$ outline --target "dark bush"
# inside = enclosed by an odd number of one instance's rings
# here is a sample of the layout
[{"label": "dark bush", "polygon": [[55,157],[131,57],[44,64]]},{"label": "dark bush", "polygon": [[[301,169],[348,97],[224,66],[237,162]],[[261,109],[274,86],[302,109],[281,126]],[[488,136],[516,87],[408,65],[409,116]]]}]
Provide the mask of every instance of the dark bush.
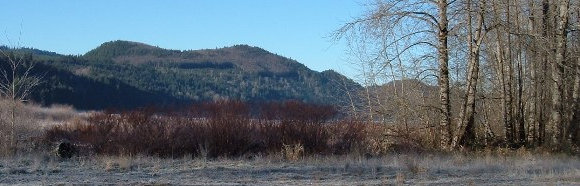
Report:
[{"label": "dark bush", "polygon": [[72,158],[72,156],[76,154],[76,149],[74,145],[68,142],[62,142],[58,144],[57,149],[57,154],[59,157],[67,159]]}]

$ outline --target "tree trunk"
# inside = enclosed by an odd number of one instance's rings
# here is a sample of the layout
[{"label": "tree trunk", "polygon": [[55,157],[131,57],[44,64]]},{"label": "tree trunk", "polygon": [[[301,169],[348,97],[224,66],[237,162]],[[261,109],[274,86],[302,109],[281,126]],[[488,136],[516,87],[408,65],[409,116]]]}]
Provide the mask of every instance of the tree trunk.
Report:
[{"label": "tree trunk", "polygon": [[9,100],[11,105],[10,106],[10,125],[11,134],[10,145],[11,155],[15,155],[16,153],[17,148],[16,147],[17,136],[16,131],[16,100]]},{"label": "tree trunk", "polygon": [[[525,112],[525,105],[523,102],[524,81],[523,80],[523,60],[524,62],[523,53],[523,49],[521,37],[518,37],[518,41],[517,44],[518,48],[517,59],[517,107],[517,122],[518,126],[517,130],[518,136],[518,145],[520,146],[525,145],[526,141],[526,137],[525,118],[524,114]],[[517,30],[516,33],[521,33],[520,29],[522,26],[520,23],[520,11],[516,8],[515,25]]]},{"label": "tree trunk", "polygon": [[[569,144],[580,145],[579,138],[578,140],[580,129],[579,131],[580,119],[580,102],[579,104],[580,98],[580,57],[578,57],[574,66],[574,77],[575,77],[574,81],[572,97],[572,118],[568,125],[567,133],[566,137]],[[577,12],[577,21],[580,26],[580,7],[578,7]],[[580,47],[580,45],[575,46]],[[578,48],[576,50],[578,53]]]},{"label": "tree trunk", "polygon": [[485,136],[484,145],[488,147],[489,143],[488,141],[495,138],[495,134],[493,132],[489,123],[488,109],[489,110],[491,110],[491,108],[488,108],[486,102],[485,98],[482,102],[482,107],[484,111],[484,120],[483,125],[484,123],[484,128]]},{"label": "tree trunk", "polygon": [[[508,30],[504,25],[502,32],[498,29],[496,32],[496,59],[499,66],[498,71],[499,75],[499,79],[501,86],[501,104],[502,116],[504,128],[505,135],[504,136],[504,141],[506,146],[512,146],[514,137],[513,129],[513,125],[511,101],[511,75],[510,64],[505,61],[509,56],[509,52],[507,56],[506,55],[505,49],[509,49],[509,47],[504,46],[503,42],[502,33],[508,32]],[[500,21],[501,16],[499,12],[496,1],[495,0],[493,8],[495,13],[494,17],[495,17],[496,24],[501,22]],[[509,45],[509,34],[508,37],[508,41],[507,45]],[[508,18],[509,21],[509,15]]]},{"label": "tree trunk", "polygon": [[437,4],[439,12],[438,37],[438,51],[439,73],[439,90],[440,100],[441,116],[440,120],[441,142],[441,149],[448,149],[450,142],[450,119],[449,78],[448,62],[449,58],[448,53],[448,33],[447,4],[447,0],[438,0]]},{"label": "tree trunk", "polygon": [[537,28],[534,11],[535,7],[534,1],[529,1],[530,14],[529,19],[530,30],[530,35],[535,35],[532,47],[530,52],[529,59],[530,66],[529,67],[530,77],[530,81],[529,90],[531,97],[529,100],[528,123],[527,144],[532,146],[536,145],[538,134],[537,136],[538,116],[538,108],[539,98],[538,90],[539,92],[538,79],[538,75],[536,71],[538,70],[538,62],[537,58],[539,58],[538,52],[539,46],[538,47],[539,42],[538,38],[539,32]]},{"label": "tree trunk", "polygon": [[574,144],[579,145],[580,143],[578,137],[579,133],[579,129],[578,125],[580,124],[580,103],[579,105],[580,97],[580,57],[579,57],[576,62],[575,67],[575,72],[574,87],[572,96],[573,96],[572,118],[568,125],[566,137],[568,144]]},{"label": "tree trunk", "polygon": [[558,8],[557,25],[555,35],[556,43],[555,60],[552,64],[552,101],[551,120],[550,124],[551,140],[552,145],[558,145],[561,132],[560,128],[562,125],[562,118],[563,108],[562,104],[563,96],[563,65],[565,64],[566,56],[566,44],[568,16],[568,12],[569,0],[560,0],[558,3]]},{"label": "tree trunk", "polygon": [[[546,141],[546,125],[549,118],[548,111],[548,102],[547,98],[548,96],[548,92],[545,86],[548,86],[546,82],[552,82],[548,80],[548,73],[547,75],[548,70],[549,60],[548,61],[549,52],[545,48],[541,53],[542,62],[541,66],[541,70],[543,79],[543,85],[541,88],[541,97],[540,101],[545,104],[540,105],[538,114],[539,118],[538,133],[538,141],[539,145],[544,145]],[[552,27],[550,19],[550,5],[549,0],[542,0],[542,36],[544,45],[550,38],[549,31]]]},{"label": "tree trunk", "polygon": [[467,78],[467,84],[466,97],[460,113],[460,121],[455,131],[452,142],[452,148],[456,148],[459,145],[472,145],[475,140],[474,130],[475,122],[474,112],[475,110],[475,102],[477,91],[477,85],[479,74],[479,64],[480,48],[482,40],[483,24],[483,11],[485,7],[481,7],[477,17],[478,18],[476,31],[475,35],[472,30],[472,24],[471,1],[468,1],[467,6],[468,16],[467,20],[468,24],[468,37],[467,37],[469,52],[469,60]]},{"label": "tree trunk", "polygon": [[507,27],[504,27],[507,38],[507,42],[504,47],[506,52],[503,60],[505,69],[505,78],[504,82],[505,88],[505,103],[506,117],[507,127],[505,128],[509,130],[509,135],[508,145],[513,146],[515,142],[516,135],[514,118],[514,99],[512,89],[513,91],[513,77],[514,73],[512,65],[512,48],[511,35],[509,26],[512,24],[510,23],[511,17],[511,13],[510,6],[511,8],[510,0],[507,0],[506,13]]}]

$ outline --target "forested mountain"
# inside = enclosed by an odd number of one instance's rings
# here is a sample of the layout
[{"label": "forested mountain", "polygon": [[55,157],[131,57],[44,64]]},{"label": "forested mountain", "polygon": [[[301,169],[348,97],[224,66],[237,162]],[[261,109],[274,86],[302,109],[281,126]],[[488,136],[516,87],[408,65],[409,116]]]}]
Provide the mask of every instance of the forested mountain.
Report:
[{"label": "forested mountain", "polygon": [[238,45],[226,48],[182,51],[164,49],[141,43],[126,41],[113,41],[105,43],[81,56],[69,56],[33,49],[25,49],[9,50],[19,55],[24,55],[24,59],[34,61],[36,73],[44,75],[44,83],[33,92],[32,100],[45,105],[57,103],[71,105],[79,109],[132,108],[148,105],[163,105],[222,99],[233,99],[247,101],[277,101],[293,99],[313,103],[337,104],[340,100],[344,100],[344,91],[360,89],[360,85],[349,79],[333,71],[316,72],[293,60],[269,52],[263,49],[246,45]]}]

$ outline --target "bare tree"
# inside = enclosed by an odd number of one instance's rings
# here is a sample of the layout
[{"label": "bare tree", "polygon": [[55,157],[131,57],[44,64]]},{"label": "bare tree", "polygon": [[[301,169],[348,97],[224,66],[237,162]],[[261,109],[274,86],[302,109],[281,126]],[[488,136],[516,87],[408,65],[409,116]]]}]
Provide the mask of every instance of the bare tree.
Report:
[{"label": "bare tree", "polygon": [[[416,65],[420,63],[429,64],[436,62],[437,70],[429,69],[426,74],[423,68],[418,73],[409,75],[410,77],[425,76],[435,76],[439,85],[439,109],[440,146],[445,149],[449,148],[451,137],[450,125],[451,121],[449,62],[449,53],[448,40],[450,29],[448,17],[448,11],[450,4],[447,0],[413,0],[409,1],[387,0],[375,0],[371,10],[365,15],[346,24],[334,33],[336,39],[346,38],[350,42],[359,42],[372,47],[363,47],[372,50],[370,60],[380,63],[370,76],[378,77],[375,74],[392,73],[397,73],[390,70],[394,62],[402,61],[406,64],[412,64]],[[405,70],[399,67],[398,72]]]},{"label": "bare tree", "polygon": [[467,42],[469,50],[468,58],[469,62],[467,76],[467,84],[466,97],[460,112],[460,120],[456,129],[456,133],[453,137],[451,148],[456,148],[461,143],[473,142],[474,138],[474,134],[475,116],[474,112],[476,106],[475,101],[477,93],[477,84],[479,75],[480,53],[480,49],[484,39],[484,36],[486,32],[484,26],[485,1],[481,1],[479,6],[477,6],[476,18],[477,22],[475,26],[475,33],[473,30],[472,18],[473,20],[472,4],[472,0],[468,0],[466,5],[467,9]]},{"label": "bare tree", "polygon": [[439,13],[438,19],[433,19],[434,23],[438,23],[438,43],[437,47],[438,51],[439,73],[439,80],[441,115],[440,121],[441,139],[441,146],[443,149],[447,149],[450,143],[451,137],[451,130],[449,129],[451,124],[451,116],[449,84],[449,72],[448,68],[449,64],[449,51],[448,42],[449,26],[447,14],[448,6],[447,0],[437,0],[438,13]]},{"label": "bare tree", "polygon": [[574,40],[571,42],[575,43],[573,54],[577,55],[573,57],[576,59],[576,63],[574,65],[574,80],[572,96],[572,116],[570,122],[568,123],[567,136],[566,134],[568,144],[573,144],[580,145],[579,133],[580,133],[579,127],[580,123],[580,36],[579,38],[580,32],[580,4],[577,2],[576,12],[577,18],[576,16],[575,35],[575,42]]},{"label": "bare tree", "polygon": [[1,60],[0,69],[0,96],[1,96],[9,101],[9,130],[9,134],[3,134],[5,135],[9,135],[10,144],[10,148],[14,154],[15,153],[19,136],[16,131],[17,127],[17,109],[19,102],[25,102],[35,86],[40,85],[41,77],[33,74],[34,65],[32,62],[32,56],[7,51],[0,49]]},{"label": "bare tree", "polygon": [[570,1],[568,0],[559,0],[557,6],[557,13],[555,37],[556,43],[555,60],[552,64],[552,105],[550,125],[551,139],[552,146],[558,144],[560,139],[562,122],[563,108],[562,103],[564,91],[564,83],[563,79],[564,69],[563,69],[566,64],[566,51],[568,22],[569,10],[568,12]]}]

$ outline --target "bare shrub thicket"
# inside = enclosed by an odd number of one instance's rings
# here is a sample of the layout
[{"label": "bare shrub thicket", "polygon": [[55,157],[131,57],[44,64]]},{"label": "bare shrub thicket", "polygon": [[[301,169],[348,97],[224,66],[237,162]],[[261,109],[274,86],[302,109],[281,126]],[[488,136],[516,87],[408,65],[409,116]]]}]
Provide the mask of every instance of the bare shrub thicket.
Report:
[{"label": "bare shrub thicket", "polygon": [[[73,108],[69,106],[59,105],[48,107],[41,107],[41,106],[29,103],[16,102],[15,105],[10,105],[15,103],[5,99],[0,99],[0,156],[4,156],[13,155],[18,152],[23,153],[31,152],[39,149],[41,144],[40,138],[45,130],[50,127],[73,121],[81,123],[85,122],[83,116]],[[11,144],[12,125],[11,120],[14,120],[14,132],[16,141],[13,147]],[[12,118],[12,113],[14,110],[14,118]]]},{"label": "bare shrub thicket", "polygon": [[92,153],[110,155],[150,155],[163,157],[206,156],[211,158],[222,157],[238,157],[257,154],[277,154],[289,149],[297,147],[298,151],[293,149],[294,157],[304,154],[345,154],[355,150],[365,153],[369,148],[367,142],[367,128],[371,125],[358,122],[345,120],[341,121],[332,120],[336,113],[333,107],[306,104],[295,101],[291,101],[280,103],[268,103],[250,106],[249,104],[237,101],[218,101],[204,104],[195,104],[188,109],[168,112],[155,109],[142,109],[115,114],[111,113],[98,113],[90,116],[87,123],[77,122],[71,122],[65,125],[54,126],[46,131],[44,138],[49,143],[61,141],[68,141],[78,146],[81,153]]}]

